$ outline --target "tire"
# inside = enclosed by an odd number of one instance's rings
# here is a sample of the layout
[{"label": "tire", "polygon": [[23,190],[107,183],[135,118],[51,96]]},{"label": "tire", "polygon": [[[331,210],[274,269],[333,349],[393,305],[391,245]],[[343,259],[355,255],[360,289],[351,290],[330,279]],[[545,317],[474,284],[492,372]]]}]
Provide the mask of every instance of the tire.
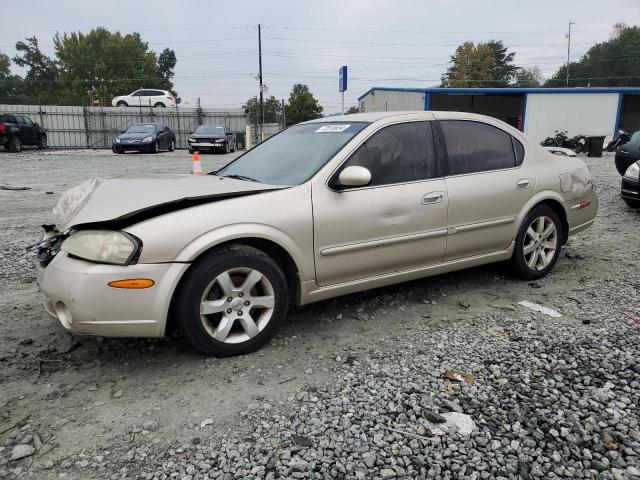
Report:
[{"label": "tire", "polygon": [[159,108],[166,108],[166,105],[165,104],[161,102],[157,102],[154,106],[154,107]]},{"label": "tire", "polygon": [[236,152],[237,146],[236,148],[236,143],[234,140],[231,150],[231,152]]},{"label": "tire", "polygon": [[195,153],[196,150],[191,148],[188,149],[189,154],[191,154]]},{"label": "tire", "polygon": [[224,152],[225,154],[229,154],[230,152],[230,145],[228,141],[225,144],[224,148]]},{"label": "tire", "polygon": [[127,102],[123,101],[118,101],[116,105],[118,107],[128,107],[128,106]]},{"label": "tire", "polygon": [[175,149],[175,141],[173,138],[170,142],[168,149],[169,152],[173,152]]},{"label": "tire", "polygon": [[15,136],[10,139],[8,146],[8,150],[13,153],[17,153],[21,151],[22,147],[22,144],[20,138],[16,136]]},{"label": "tire", "polygon": [[159,153],[160,148],[159,147],[159,142],[156,140],[153,145],[150,151],[150,153],[156,154]]},{"label": "tire", "polygon": [[44,149],[46,149],[48,147],[47,143],[47,139],[45,135],[41,135],[38,143],[37,148],[41,150]]},{"label": "tire", "polygon": [[[546,205],[538,205],[529,212],[523,222],[517,235],[514,251],[511,260],[512,267],[517,275],[526,280],[538,279],[544,277],[553,267],[557,261],[561,249],[563,236],[563,224],[558,214],[550,207]],[[549,233],[544,236],[549,228]],[[553,223],[553,229],[550,228]],[[526,253],[525,249],[530,251]]]},{"label": "tire", "polygon": [[628,206],[633,209],[637,209],[640,208],[640,201],[629,199],[623,198],[623,200],[627,205]]},{"label": "tire", "polygon": [[[213,250],[194,263],[185,275],[175,296],[173,313],[176,317],[178,326],[192,346],[202,354],[222,357],[246,354],[256,350],[266,344],[280,327],[286,315],[289,297],[286,279],[282,271],[273,259],[260,250],[245,245],[230,245]],[[261,298],[265,306],[247,307],[247,302],[253,303],[254,298]],[[207,302],[214,313],[201,314],[202,302]],[[258,282],[251,281],[247,288],[242,287],[249,276]]]}]

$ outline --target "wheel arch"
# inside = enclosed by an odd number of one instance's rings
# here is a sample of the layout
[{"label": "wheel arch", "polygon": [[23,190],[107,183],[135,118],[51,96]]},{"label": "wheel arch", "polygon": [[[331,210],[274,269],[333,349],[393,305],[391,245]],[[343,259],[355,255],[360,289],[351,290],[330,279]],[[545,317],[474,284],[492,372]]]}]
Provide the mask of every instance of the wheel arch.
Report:
[{"label": "wheel arch", "polygon": [[523,210],[518,220],[518,227],[516,231],[516,236],[520,229],[523,221],[532,209],[540,205],[547,205],[557,213],[562,221],[563,233],[562,244],[564,245],[568,241],[569,233],[568,215],[563,205],[563,199],[556,192],[550,191],[542,192],[532,197]]},{"label": "wheel arch", "polygon": [[[284,273],[288,288],[289,300],[291,304],[300,305],[301,292],[300,267],[289,250],[273,239],[257,235],[246,235],[230,238],[225,238],[213,243],[208,244],[205,248],[192,249],[192,253],[188,253],[190,249],[187,247],[177,258],[181,258],[186,255],[194,255],[189,260],[192,264],[196,264],[199,260],[212,251],[228,245],[246,245],[260,250],[273,259],[280,267]],[[191,266],[184,271],[176,285],[173,292],[165,329],[165,334],[167,334],[175,329],[176,323],[175,315],[173,309],[175,296],[181,287],[186,276],[192,267]]]}]

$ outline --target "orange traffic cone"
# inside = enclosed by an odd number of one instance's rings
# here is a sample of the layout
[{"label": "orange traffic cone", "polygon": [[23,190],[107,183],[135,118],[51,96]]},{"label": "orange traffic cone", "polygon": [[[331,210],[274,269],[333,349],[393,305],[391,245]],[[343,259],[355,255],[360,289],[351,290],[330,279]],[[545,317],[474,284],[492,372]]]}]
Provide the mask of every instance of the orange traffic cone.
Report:
[{"label": "orange traffic cone", "polygon": [[195,151],[193,154],[193,174],[196,175],[201,175],[204,173],[202,167],[200,160],[199,152]]}]

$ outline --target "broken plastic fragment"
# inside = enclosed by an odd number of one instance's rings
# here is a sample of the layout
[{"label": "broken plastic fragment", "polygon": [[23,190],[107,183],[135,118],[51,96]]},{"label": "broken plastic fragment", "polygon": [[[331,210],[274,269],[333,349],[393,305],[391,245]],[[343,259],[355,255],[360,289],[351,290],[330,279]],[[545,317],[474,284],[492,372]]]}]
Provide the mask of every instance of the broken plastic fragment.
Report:
[{"label": "broken plastic fragment", "polygon": [[444,435],[448,433],[455,433],[461,437],[470,435],[476,428],[476,425],[474,421],[469,415],[457,412],[450,412],[442,414],[446,421],[434,427],[431,431],[434,435]]},{"label": "broken plastic fragment", "polygon": [[446,371],[442,374],[442,378],[460,382],[464,382],[470,384],[475,384],[475,377],[471,374],[466,372],[454,370],[444,370]]},{"label": "broken plastic fragment", "polygon": [[542,313],[551,317],[556,318],[562,317],[562,314],[548,307],[547,307],[527,301],[521,301],[517,304],[538,312]]}]

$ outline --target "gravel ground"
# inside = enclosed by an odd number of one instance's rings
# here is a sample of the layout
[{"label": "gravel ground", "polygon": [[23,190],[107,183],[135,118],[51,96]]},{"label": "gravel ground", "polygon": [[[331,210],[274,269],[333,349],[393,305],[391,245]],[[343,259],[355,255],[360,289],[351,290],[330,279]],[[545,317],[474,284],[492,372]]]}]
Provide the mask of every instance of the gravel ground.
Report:
[{"label": "gravel ground", "polygon": [[[611,155],[588,160],[602,204],[595,226],[570,240],[552,274],[536,283],[515,280],[503,265],[487,266],[331,300],[292,311],[281,333],[263,350],[240,358],[210,359],[196,356],[179,336],[158,340],[72,337],[44,313],[34,282],[32,260],[23,254],[23,247],[39,239],[39,223],[47,223],[56,198],[63,190],[92,176],[122,173],[189,171],[187,153],[116,156],[102,152],[54,152],[44,155],[29,152],[21,155],[0,155],[0,185],[27,186],[29,191],[0,191],[2,229],[0,241],[0,478],[121,478],[240,479],[287,478],[396,479],[583,478],[640,480],[640,318],[638,259],[628,248],[636,246],[640,215],[618,199],[619,181]],[[557,319],[518,304],[525,299],[562,313]],[[203,156],[206,169],[229,161],[223,156]],[[459,419],[471,421],[471,433],[454,428]]]}]

